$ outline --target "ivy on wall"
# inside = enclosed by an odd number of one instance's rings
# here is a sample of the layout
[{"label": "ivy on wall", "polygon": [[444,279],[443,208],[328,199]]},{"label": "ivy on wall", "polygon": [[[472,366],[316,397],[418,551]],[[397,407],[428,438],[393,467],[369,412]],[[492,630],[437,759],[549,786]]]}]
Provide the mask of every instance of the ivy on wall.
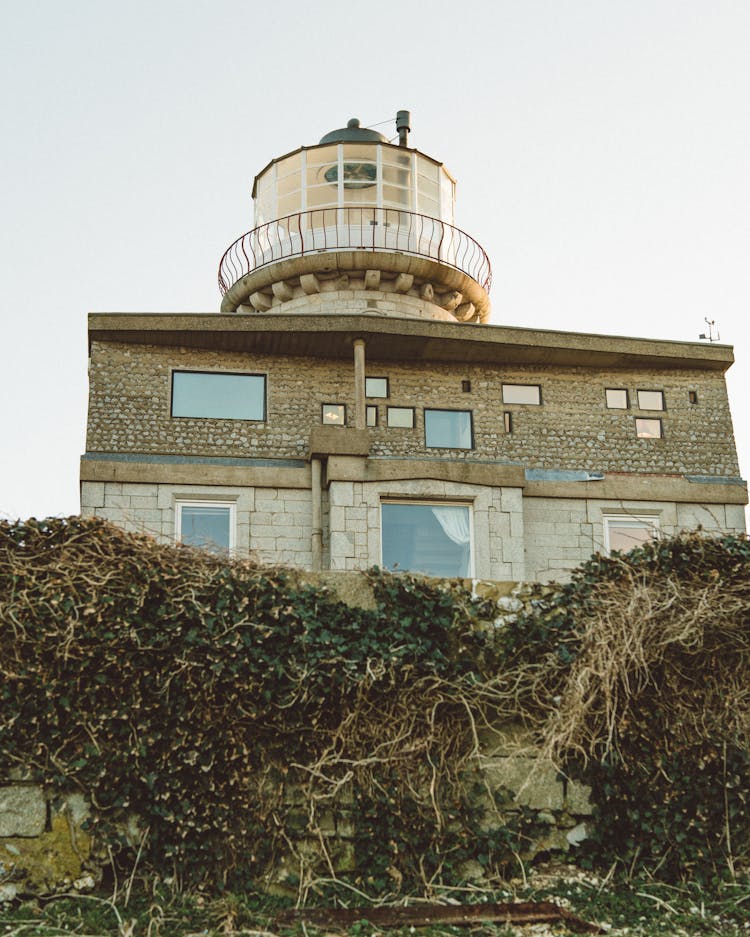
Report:
[{"label": "ivy on wall", "polygon": [[[750,721],[750,546],[745,539],[688,535],[647,545],[624,556],[591,558],[566,586],[533,588],[525,611],[502,618],[494,602],[478,600],[457,586],[370,571],[376,608],[351,608],[287,570],[263,568],[129,534],[101,520],[73,518],[0,524],[0,776],[21,768],[54,791],[82,790],[95,806],[92,831],[101,848],[175,871],[184,882],[207,880],[218,886],[268,882],[283,865],[285,880],[305,898],[346,871],[360,890],[376,898],[463,880],[470,860],[496,876],[537,837],[533,816],[475,796],[476,726],[499,718],[523,723],[555,763],[591,784],[599,816],[584,861],[646,868],[669,878],[721,876],[740,867],[750,840],[748,761]],[[129,816],[138,816],[139,831],[128,838],[123,831]]]},{"label": "ivy on wall", "polygon": [[[357,863],[365,853],[373,887],[412,887],[433,872],[413,864],[415,849],[465,855],[467,835],[459,818],[463,792],[462,767],[474,744],[466,728],[466,712],[481,710],[481,667],[487,665],[488,643],[470,624],[484,613],[482,603],[410,577],[373,576],[377,609],[350,608],[319,589],[298,584],[292,572],[221,560],[203,552],[158,544],[98,520],[73,518],[0,525],[0,593],[3,597],[0,648],[0,772],[21,766],[55,790],[81,789],[96,806],[94,832],[99,841],[129,851],[121,832],[125,818],[135,813],[142,832],[142,861],[174,865],[186,882],[212,875],[219,884],[262,880],[291,849],[288,878],[306,887],[317,877],[337,874],[325,837],[328,812],[342,801],[358,834]],[[372,857],[372,842],[401,844],[385,847],[386,865]]]},{"label": "ivy on wall", "polygon": [[646,870],[665,879],[719,879],[747,866],[750,842],[750,542],[746,537],[709,537],[699,531],[645,544],[624,555],[596,556],[575,571],[571,582],[550,593],[538,588],[531,608],[503,633],[503,655],[511,673],[505,678],[513,687],[511,709],[524,714],[548,755],[574,776],[590,783],[596,809],[591,836],[582,850],[586,862]]}]

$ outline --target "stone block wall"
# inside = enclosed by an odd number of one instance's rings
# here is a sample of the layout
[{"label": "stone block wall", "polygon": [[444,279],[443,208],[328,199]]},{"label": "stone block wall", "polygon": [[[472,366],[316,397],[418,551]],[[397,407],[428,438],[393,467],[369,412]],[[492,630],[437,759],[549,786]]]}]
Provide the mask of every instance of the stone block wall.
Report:
[{"label": "stone block wall", "polygon": [[490,579],[524,579],[524,554],[522,500],[520,489],[488,487],[430,480],[402,480],[378,483],[337,481],[330,484],[330,563],[333,570],[365,569],[373,565],[381,565],[381,499],[433,499],[447,502],[470,503],[472,507],[475,577]]},{"label": "stone block wall", "polygon": [[233,502],[236,506],[236,550],[239,555],[251,554],[261,562],[310,568],[312,562],[311,543],[312,517],[311,494],[308,489],[293,489],[203,485],[179,485],[119,482],[83,482],[81,488],[82,513],[107,519],[129,531],[147,534],[167,543],[175,541],[175,503],[180,500]]},{"label": "stone block wall", "polygon": [[643,501],[603,499],[543,498],[534,497],[523,500],[527,578],[539,581],[567,581],[571,571],[595,553],[605,552],[604,515],[636,515],[649,517],[662,535],[669,536],[701,526],[708,532],[745,533],[744,507],[740,505],[685,503],[669,501]]}]

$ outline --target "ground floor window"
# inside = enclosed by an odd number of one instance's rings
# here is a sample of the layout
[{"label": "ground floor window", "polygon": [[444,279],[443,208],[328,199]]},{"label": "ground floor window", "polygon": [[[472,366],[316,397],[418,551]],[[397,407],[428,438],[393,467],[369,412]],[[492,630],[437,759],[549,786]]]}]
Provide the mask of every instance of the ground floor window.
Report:
[{"label": "ground floor window", "polygon": [[626,552],[657,536],[659,531],[659,521],[657,516],[615,515],[605,515],[603,519],[604,523],[604,533],[605,549],[608,554],[614,551]]},{"label": "ground floor window", "polygon": [[178,501],[175,506],[176,516],[175,529],[176,539],[185,544],[218,552],[232,551],[235,546],[235,504],[230,502],[192,501]]},{"label": "ground floor window", "polygon": [[382,502],[381,507],[381,537],[382,555],[381,564],[385,569],[415,572],[442,577],[471,577],[473,568],[471,514],[470,505],[420,502]]}]

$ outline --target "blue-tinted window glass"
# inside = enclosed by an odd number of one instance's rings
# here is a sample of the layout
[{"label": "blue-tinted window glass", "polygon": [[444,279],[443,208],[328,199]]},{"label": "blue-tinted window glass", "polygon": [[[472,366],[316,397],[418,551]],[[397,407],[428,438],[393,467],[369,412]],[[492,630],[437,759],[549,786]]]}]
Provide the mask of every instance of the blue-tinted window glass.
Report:
[{"label": "blue-tinted window glass", "polygon": [[172,401],[172,416],[248,420],[265,420],[265,376],[259,375],[174,371],[173,376]]},{"label": "blue-tinted window glass", "polygon": [[455,448],[472,449],[472,420],[470,411],[424,410],[426,447],[443,448]]},{"label": "blue-tinted window glass", "polygon": [[382,564],[385,569],[418,572],[433,576],[456,577],[469,577],[471,573],[471,544],[469,506],[445,505],[384,503],[381,507]]},{"label": "blue-tinted window glass", "polygon": [[231,508],[221,505],[193,505],[185,504],[180,506],[180,536],[181,542],[192,546],[221,551],[230,550],[230,536]]}]

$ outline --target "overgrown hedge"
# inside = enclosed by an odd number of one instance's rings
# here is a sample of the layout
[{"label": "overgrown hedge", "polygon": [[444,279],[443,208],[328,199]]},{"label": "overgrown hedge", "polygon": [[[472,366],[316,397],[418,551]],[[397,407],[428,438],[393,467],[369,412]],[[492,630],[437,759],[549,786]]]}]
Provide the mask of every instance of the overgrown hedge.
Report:
[{"label": "overgrown hedge", "polygon": [[[412,576],[371,573],[378,608],[354,609],[300,582],[292,572],[236,563],[129,534],[100,520],[73,518],[0,524],[0,775],[20,766],[54,790],[82,789],[97,807],[93,831],[99,842],[131,864],[139,847],[143,864],[183,880],[238,886],[263,880],[284,856],[303,897],[350,867],[356,887],[374,897],[461,881],[465,860],[480,860],[488,875],[500,875],[507,860],[524,849],[532,820],[521,812],[487,824],[486,808],[475,808],[469,766],[475,740],[469,726],[492,712],[525,722],[556,763],[592,784],[599,817],[586,851],[590,862],[647,868],[667,878],[724,876],[742,867],[750,836],[748,765],[750,708],[750,545],[742,538],[711,539],[697,533],[645,546],[624,557],[592,558],[558,591],[539,588],[530,611],[497,628],[493,604]],[[354,856],[342,856],[327,833],[332,807],[344,804],[353,833]],[[121,822],[132,813],[141,818],[141,841],[125,843]]]},{"label": "overgrown hedge", "polygon": [[340,857],[331,854],[320,833],[325,814],[342,799],[357,830],[355,866],[368,872],[361,886],[374,893],[422,885],[437,874],[448,877],[473,850],[478,816],[465,805],[460,767],[473,744],[464,717],[479,704],[477,688],[487,664],[487,644],[470,625],[482,612],[482,604],[409,577],[373,577],[378,609],[349,608],[319,589],[299,585],[291,572],[223,561],[204,552],[162,545],[99,520],[73,518],[0,525],[0,772],[22,765],[55,790],[79,788],[96,804],[95,836],[110,846],[120,846],[131,863],[138,843],[126,844],[118,831],[128,814],[137,814],[144,829],[142,860],[187,882],[208,878],[235,886],[260,879],[291,851],[291,880],[332,877]]},{"label": "overgrown hedge", "polygon": [[584,861],[629,870],[646,870],[669,881],[682,878],[719,879],[746,868],[750,846],[750,543],[746,537],[710,537],[699,531],[647,543],[625,555],[595,556],[576,570],[571,581],[550,596],[539,593],[532,612],[522,616],[503,636],[505,662],[520,678],[514,689],[514,704],[536,728],[546,753],[575,776],[591,784],[596,811],[591,836],[582,850]]}]

